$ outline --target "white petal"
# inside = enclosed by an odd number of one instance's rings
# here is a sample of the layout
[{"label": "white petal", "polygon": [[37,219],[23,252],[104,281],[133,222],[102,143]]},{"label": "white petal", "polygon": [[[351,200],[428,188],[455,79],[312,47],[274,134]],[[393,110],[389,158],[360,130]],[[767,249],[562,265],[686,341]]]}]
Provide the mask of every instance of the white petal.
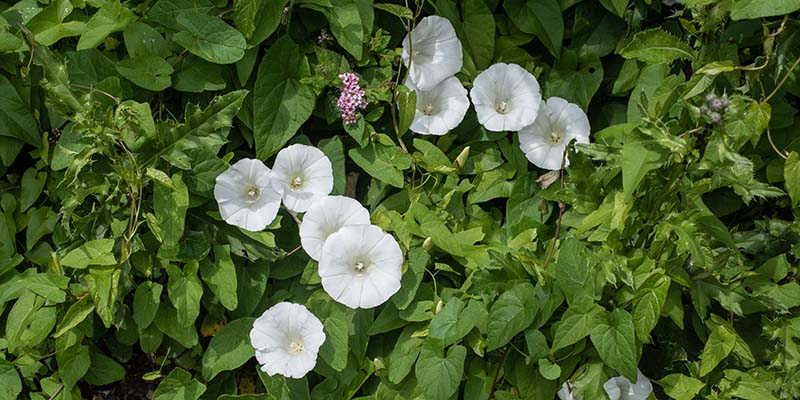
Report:
[{"label": "white petal", "polygon": [[[262,230],[275,219],[280,203],[280,195],[270,186],[270,169],[259,160],[249,159],[242,159],[218,176],[215,183],[214,194],[218,204],[221,217],[228,223],[246,230],[255,231]],[[255,201],[247,196],[247,192],[252,188],[257,189],[260,194]]]},{"label": "white petal", "polygon": [[614,377],[605,382],[603,386],[606,392],[612,400],[646,400],[652,392],[652,385],[648,378],[639,371],[637,369],[637,380],[636,384],[631,383],[626,377],[622,376]]},{"label": "white petal", "polygon": [[603,385],[603,387],[610,399],[611,400],[620,400],[621,396],[621,390],[618,384],[618,379],[621,377],[615,377],[617,378],[612,378],[607,381]]},{"label": "white petal", "polygon": [[[407,82],[407,86],[415,90],[417,98],[416,103],[416,113],[410,129],[418,134],[443,135],[458,126],[463,119],[469,107],[469,102],[466,90],[458,79],[451,76],[432,89],[427,91],[416,88],[411,82]],[[428,114],[424,113],[429,106],[433,109]]]},{"label": "white petal", "polygon": [[[518,130],[533,123],[536,118],[541,101],[540,87],[535,77],[517,64],[496,63],[479,74],[475,79],[470,94],[470,98],[475,106],[479,122],[488,130],[493,131]],[[502,102],[506,103],[506,113],[497,112],[497,106]]]},{"label": "white petal", "polygon": [[[520,148],[526,154],[526,158],[535,165],[540,168],[551,170],[561,170],[561,162],[567,143],[573,140],[579,143],[588,143],[590,130],[587,116],[577,105],[569,103],[565,100],[557,97],[553,97],[541,104],[539,113],[534,123],[520,130],[519,134]],[[562,137],[561,143],[555,144],[549,139],[553,132],[559,132]],[[568,157],[564,162],[564,166],[570,166]]]},{"label": "white petal", "polygon": [[[256,319],[250,334],[251,343],[255,350],[256,357],[263,371],[267,372],[270,376],[278,374],[294,378],[300,378],[313,369],[316,363],[316,359],[319,349],[325,340],[322,322],[302,305],[283,302],[273,306]],[[299,340],[303,346],[302,351],[293,351],[289,345],[295,340]]]},{"label": "white petal", "polygon": [[303,218],[299,231],[302,247],[312,259],[319,261],[324,243],[328,236],[334,233],[344,226],[353,225],[364,225],[370,223],[370,214],[357,200],[342,196],[328,196],[311,204]]},{"label": "white petal", "polygon": [[[343,227],[337,232],[329,236],[322,248],[322,254],[319,265],[319,272],[324,290],[335,300],[352,308],[370,308],[381,304],[399,290],[403,258],[401,249],[393,237],[374,225],[354,225]],[[359,272],[356,268],[356,263],[362,263],[365,268]]]},{"label": "white petal", "polygon": [[437,16],[429,16],[422,19],[410,34],[410,40],[408,35],[404,38],[402,56],[404,65],[409,66],[409,59],[412,64],[409,69],[409,76],[412,82],[419,88],[423,90],[430,90],[447,78],[454,75],[462,69],[462,46],[451,23],[447,19]]},{"label": "white petal", "polygon": [[[276,191],[283,194],[284,205],[291,211],[300,212],[305,212],[315,200],[329,194],[333,187],[333,175],[330,161],[323,152],[315,147],[301,144],[295,144],[282,149],[277,155],[273,168],[271,182]],[[294,188],[292,184],[296,178],[299,178],[300,186]]]}]

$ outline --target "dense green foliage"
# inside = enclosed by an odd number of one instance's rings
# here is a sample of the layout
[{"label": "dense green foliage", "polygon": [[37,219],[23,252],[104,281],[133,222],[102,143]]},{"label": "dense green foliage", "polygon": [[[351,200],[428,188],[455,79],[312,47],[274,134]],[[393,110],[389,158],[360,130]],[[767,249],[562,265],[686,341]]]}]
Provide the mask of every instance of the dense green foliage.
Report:
[{"label": "dense green foliage", "polygon": [[[586,399],[604,399],[603,383],[612,376],[636,377],[638,368],[653,381],[657,399],[800,399],[800,288],[796,274],[800,253],[800,123],[797,118],[800,90],[800,0],[504,0],[440,0],[414,4],[374,3],[370,0],[67,0],[0,2],[0,331],[0,398],[65,399],[86,397],[123,384],[126,390],[154,390],[154,399],[553,399],[566,380]],[[354,196],[370,210],[372,222],[397,237],[406,258],[401,290],[378,309],[352,310],[332,301],[321,288],[316,265],[299,247],[297,224],[285,210],[264,232],[246,232],[223,222],[213,196],[214,179],[234,160],[257,157],[268,162],[288,143],[311,143],[325,152],[334,165],[334,193]],[[424,137],[408,131],[414,102],[402,85],[401,40],[417,20],[432,13],[450,19],[463,45],[464,65],[458,77],[468,88],[479,72],[496,62],[516,63],[537,75],[545,97],[560,96],[586,109],[592,125],[591,144],[573,146],[570,166],[544,189],[536,181],[547,173],[527,162],[514,133],[485,131],[471,109],[459,127],[443,137]],[[275,302],[302,302],[323,321],[327,338],[314,371],[298,381],[258,372],[248,334],[254,318]],[[344,127],[335,105],[341,86],[338,73],[359,73],[369,104],[356,124]],[[708,103],[723,96],[730,104],[715,116]]]}]

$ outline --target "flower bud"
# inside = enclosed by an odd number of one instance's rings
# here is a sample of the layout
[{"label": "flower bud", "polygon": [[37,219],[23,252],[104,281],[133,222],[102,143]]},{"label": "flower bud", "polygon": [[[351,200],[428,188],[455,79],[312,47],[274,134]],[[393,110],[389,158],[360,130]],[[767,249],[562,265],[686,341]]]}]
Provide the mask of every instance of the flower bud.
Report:
[{"label": "flower bud", "polygon": [[430,251],[430,250],[433,246],[431,237],[427,237],[423,243],[423,247],[426,251]]},{"label": "flower bud", "polygon": [[465,164],[470,152],[470,146],[465,146],[456,158],[454,164],[454,165],[458,171],[462,170]]}]

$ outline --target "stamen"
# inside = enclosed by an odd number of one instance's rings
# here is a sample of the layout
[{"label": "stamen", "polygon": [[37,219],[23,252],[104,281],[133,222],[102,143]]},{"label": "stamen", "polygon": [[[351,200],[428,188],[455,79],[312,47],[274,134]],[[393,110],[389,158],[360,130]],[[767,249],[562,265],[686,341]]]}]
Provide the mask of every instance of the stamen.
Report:
[{"label": "stamen", "polygon": [[292,341],[289,346],[290,351],[294,352],[295,353],[299,353],[303,351],[304,347],[304,345],[302,341],[298,340],[299,341]]},{"label": "stamen", "polygon": [[365,268],[365,264],[363,262],[359,261],[354,266],[357,273],[363,273]]},{"label": "stamen", "polygon": [[424,106],[423,110],[423,114],[426,115],[432,115],[434,110],[434,108],[433,104],[428,104]]},{"label": "stamen", "polygon": [[293,189],[297,189],[301,187],[303,183],[303,179],[301,177],[297,176],[290,181],[290,185]]},{"label": "stamen", "polygon": [[508,102],[504,100],[497,102],[496,105],[496,111],[501,114],[505,114],[509,112]]},{"label": "stamen", "polygon": [[260,189],[255,186],[251,186],[247,189],[246,194],[249,201],[256,201],[259,199],[260,195]]}]

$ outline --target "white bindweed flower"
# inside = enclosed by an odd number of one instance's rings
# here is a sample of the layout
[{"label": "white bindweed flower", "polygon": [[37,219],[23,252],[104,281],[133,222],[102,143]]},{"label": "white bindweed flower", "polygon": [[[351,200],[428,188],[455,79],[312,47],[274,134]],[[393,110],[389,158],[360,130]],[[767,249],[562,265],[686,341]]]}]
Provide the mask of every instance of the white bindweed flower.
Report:
[{"label": "white bindweed flower", "polygon": [[[590,126],[588,118],[580,107],[561,98],[551,97],[544,102],[534,123],[519,131],[520,148],[525,154],[528,160],[538,167],[550,170],[560,170],[565,149],[569,142],[574,140],[578,143],[589,143]],[[569,160],[565,158],[564,163],[565,167],[569,165]]]},{"label": "white bindweed flower", "polygon": [[574,387],[568,382],[564,382],[561,389],[557,393],[560,400],[582,400],[583,398],[582,396],[576,395],[574,391]]},{"label": "white bindweed flower", "polygon": [[475,79],[469,95],[475,107],[479,122],[488,130],[497,132],[504,131],[516,131],[533,123],[539,110],[542,99],[539,83],[532,74],[516,64],[496,63],[479,74]]},{"label": "white bindweed flower", "polygon": [[410,80],[406,82],[406,86],[416,91],[416,111],[410,129],[418,134],[433,135],[443,135],[458,126],[462,121],[469,107],[469,100],[467,96],[467,91],[456,77],[451,76],[430,90],[423,90],[416,88]]},{"label": "white bindweed flower", "polygon": [[261,369],[270,376],[277,374],[293,378],[301,378],[314,368],[319,349],[326,339],[322,322],[303,305],[285,302],[281,302],[271,307],[255,320],[250,335],[251,344],[255,349],[256,358],[261,365]]},{"label": "white bindweed flower", "polygon": [[283,149],[278,153],[273,167],[271,181],[272,185],[283,197],[283,202],[287,209],[296,212],[305,212],[314,201],[329,194],[333,187],[333,176],[331,162],[322,151],[315,147],[301,144],[294,144]]},{"label": "white bindweed flower", "polygon": [[394,238],[375,225],[357,225],[344,227],[328,237],[323,246],[319,267],[319,272],[323,289],[335,300],[351,308],[371,308],[382,304],[400,289],[401,271],[403,260],[402,251]]},{"label": "white bindweed flower", "polygon": [[353,225],[370,225],[370,214],[358,201],[348,197],[340,196],[328,196],[313,203],[303,217],[299,230],[302,247],[312,259],[319,261],[324,243],[329,236],[343,227]]},{"label": "white bindweed flower", "polygon": [[430,90],[447,78],[454,75],[462,69],[462,46],[451,23],[445,18],[437,16],[429,16],[422,19],[412,31],[410,35],[411,42],[408,34],[403,41],[402,58],[405,66],[409,68],[409,77],[413,84],[422,90]]},{"label": "white bindweed flower", "polygon": [[221,216],[228,223],[250,231],[257,231],[262,230],[274,220],[280,207],[281,195],[273,189],[270,184],[271,176],[270,169],[259,160],[255,159],[241,159],[224,172],[217,176],[214,191],[214,196],[217,202]]},{"label": "white bindweed flower", "polygon": [[621,376],[615,377],[610,379],[604,383],[603,387],[611,400],[645,400],[652,393],[653,389],[652,385],[649,379],[643,375],[641,371],[637,370],[638,375],[636,384],[632,383],[628,378]]}]

